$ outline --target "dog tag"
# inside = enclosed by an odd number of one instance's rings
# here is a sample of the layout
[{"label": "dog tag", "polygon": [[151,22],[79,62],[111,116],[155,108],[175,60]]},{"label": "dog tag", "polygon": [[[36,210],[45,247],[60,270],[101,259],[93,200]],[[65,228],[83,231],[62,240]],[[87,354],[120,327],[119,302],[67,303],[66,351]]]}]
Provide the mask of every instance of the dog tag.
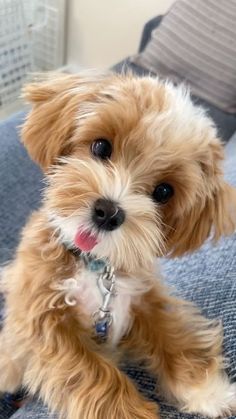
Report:
[{"label": "dog tag", "polygon": [[99,340],[103,342],[107,339],[108,335],[109,323],[107,319],[104,319],[97,322],[96,321],[95,327],[96,335],[98,339]]}]

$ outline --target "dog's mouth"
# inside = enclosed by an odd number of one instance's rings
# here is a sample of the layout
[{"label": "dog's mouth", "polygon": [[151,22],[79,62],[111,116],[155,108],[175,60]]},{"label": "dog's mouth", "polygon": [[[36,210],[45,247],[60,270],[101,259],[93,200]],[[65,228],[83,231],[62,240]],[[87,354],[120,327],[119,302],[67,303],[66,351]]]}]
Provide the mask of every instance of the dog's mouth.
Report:
[{"label": "dog's mouth", "polygon": [[80,228],[77,232],[74,239],[74,243],[76,247],[85,252],[89,252],[98,244],[98,240],[99,241],[97,236],[88,231],[84,231],[84,230]]}]

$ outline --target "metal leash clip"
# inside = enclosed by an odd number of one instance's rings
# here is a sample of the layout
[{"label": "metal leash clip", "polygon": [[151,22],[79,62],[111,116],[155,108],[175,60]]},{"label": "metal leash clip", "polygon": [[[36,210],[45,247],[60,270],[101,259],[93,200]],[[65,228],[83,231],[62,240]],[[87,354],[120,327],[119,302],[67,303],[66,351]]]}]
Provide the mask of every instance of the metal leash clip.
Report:
[{"label": "metal leash clip", "polygon": [[99,276],[97,282],[98,287],[100,292],[102,296],[102,304],[97,311],[93,314],[94,320],[94,326],[97,336],[101,341],[105,341],[107,339],[109,327],[112,325],[113,317],[109,307],[111,298],[115,296],[115,279],[114,268],[109,265],[106,265],[104,270]]}]

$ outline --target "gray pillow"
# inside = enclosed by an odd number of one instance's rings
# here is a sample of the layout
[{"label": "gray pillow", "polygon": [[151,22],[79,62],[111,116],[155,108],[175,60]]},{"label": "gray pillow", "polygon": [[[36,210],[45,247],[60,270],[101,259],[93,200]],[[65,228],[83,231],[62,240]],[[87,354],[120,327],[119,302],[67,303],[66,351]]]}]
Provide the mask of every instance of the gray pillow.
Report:
[{"label": "gray pillow", "polygon": [[184,81],[190,86],[192,93],[204,99],[225,111],[231,113],[236,113],[236,0],[177,0],[160,24],[152,33],[152,38],[143,52],[131,58],[132,62],[154,73],[177,82]]}]

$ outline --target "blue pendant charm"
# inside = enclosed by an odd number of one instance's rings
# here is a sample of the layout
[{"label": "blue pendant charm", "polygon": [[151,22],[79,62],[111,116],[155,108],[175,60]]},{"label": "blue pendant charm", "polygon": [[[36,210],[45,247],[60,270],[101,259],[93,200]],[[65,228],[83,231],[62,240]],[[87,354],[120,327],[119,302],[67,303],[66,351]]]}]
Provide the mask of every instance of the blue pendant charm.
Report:
[{"label": "blue pendant charm", "polygon": [[108,335],[109,323],[107,319],[106,319],[98,321],[95,325],[95,328],[96,334],[98,338],[104,340],[106,339]]},{"label": "blue pendant charm", "polygon": [[99,336],[103,336],[103,337],[107,336],[108,330],[108,321],[106,320],[102,320],[97,323],[96,322],[95,329],[96,327],[96,332]]}]

